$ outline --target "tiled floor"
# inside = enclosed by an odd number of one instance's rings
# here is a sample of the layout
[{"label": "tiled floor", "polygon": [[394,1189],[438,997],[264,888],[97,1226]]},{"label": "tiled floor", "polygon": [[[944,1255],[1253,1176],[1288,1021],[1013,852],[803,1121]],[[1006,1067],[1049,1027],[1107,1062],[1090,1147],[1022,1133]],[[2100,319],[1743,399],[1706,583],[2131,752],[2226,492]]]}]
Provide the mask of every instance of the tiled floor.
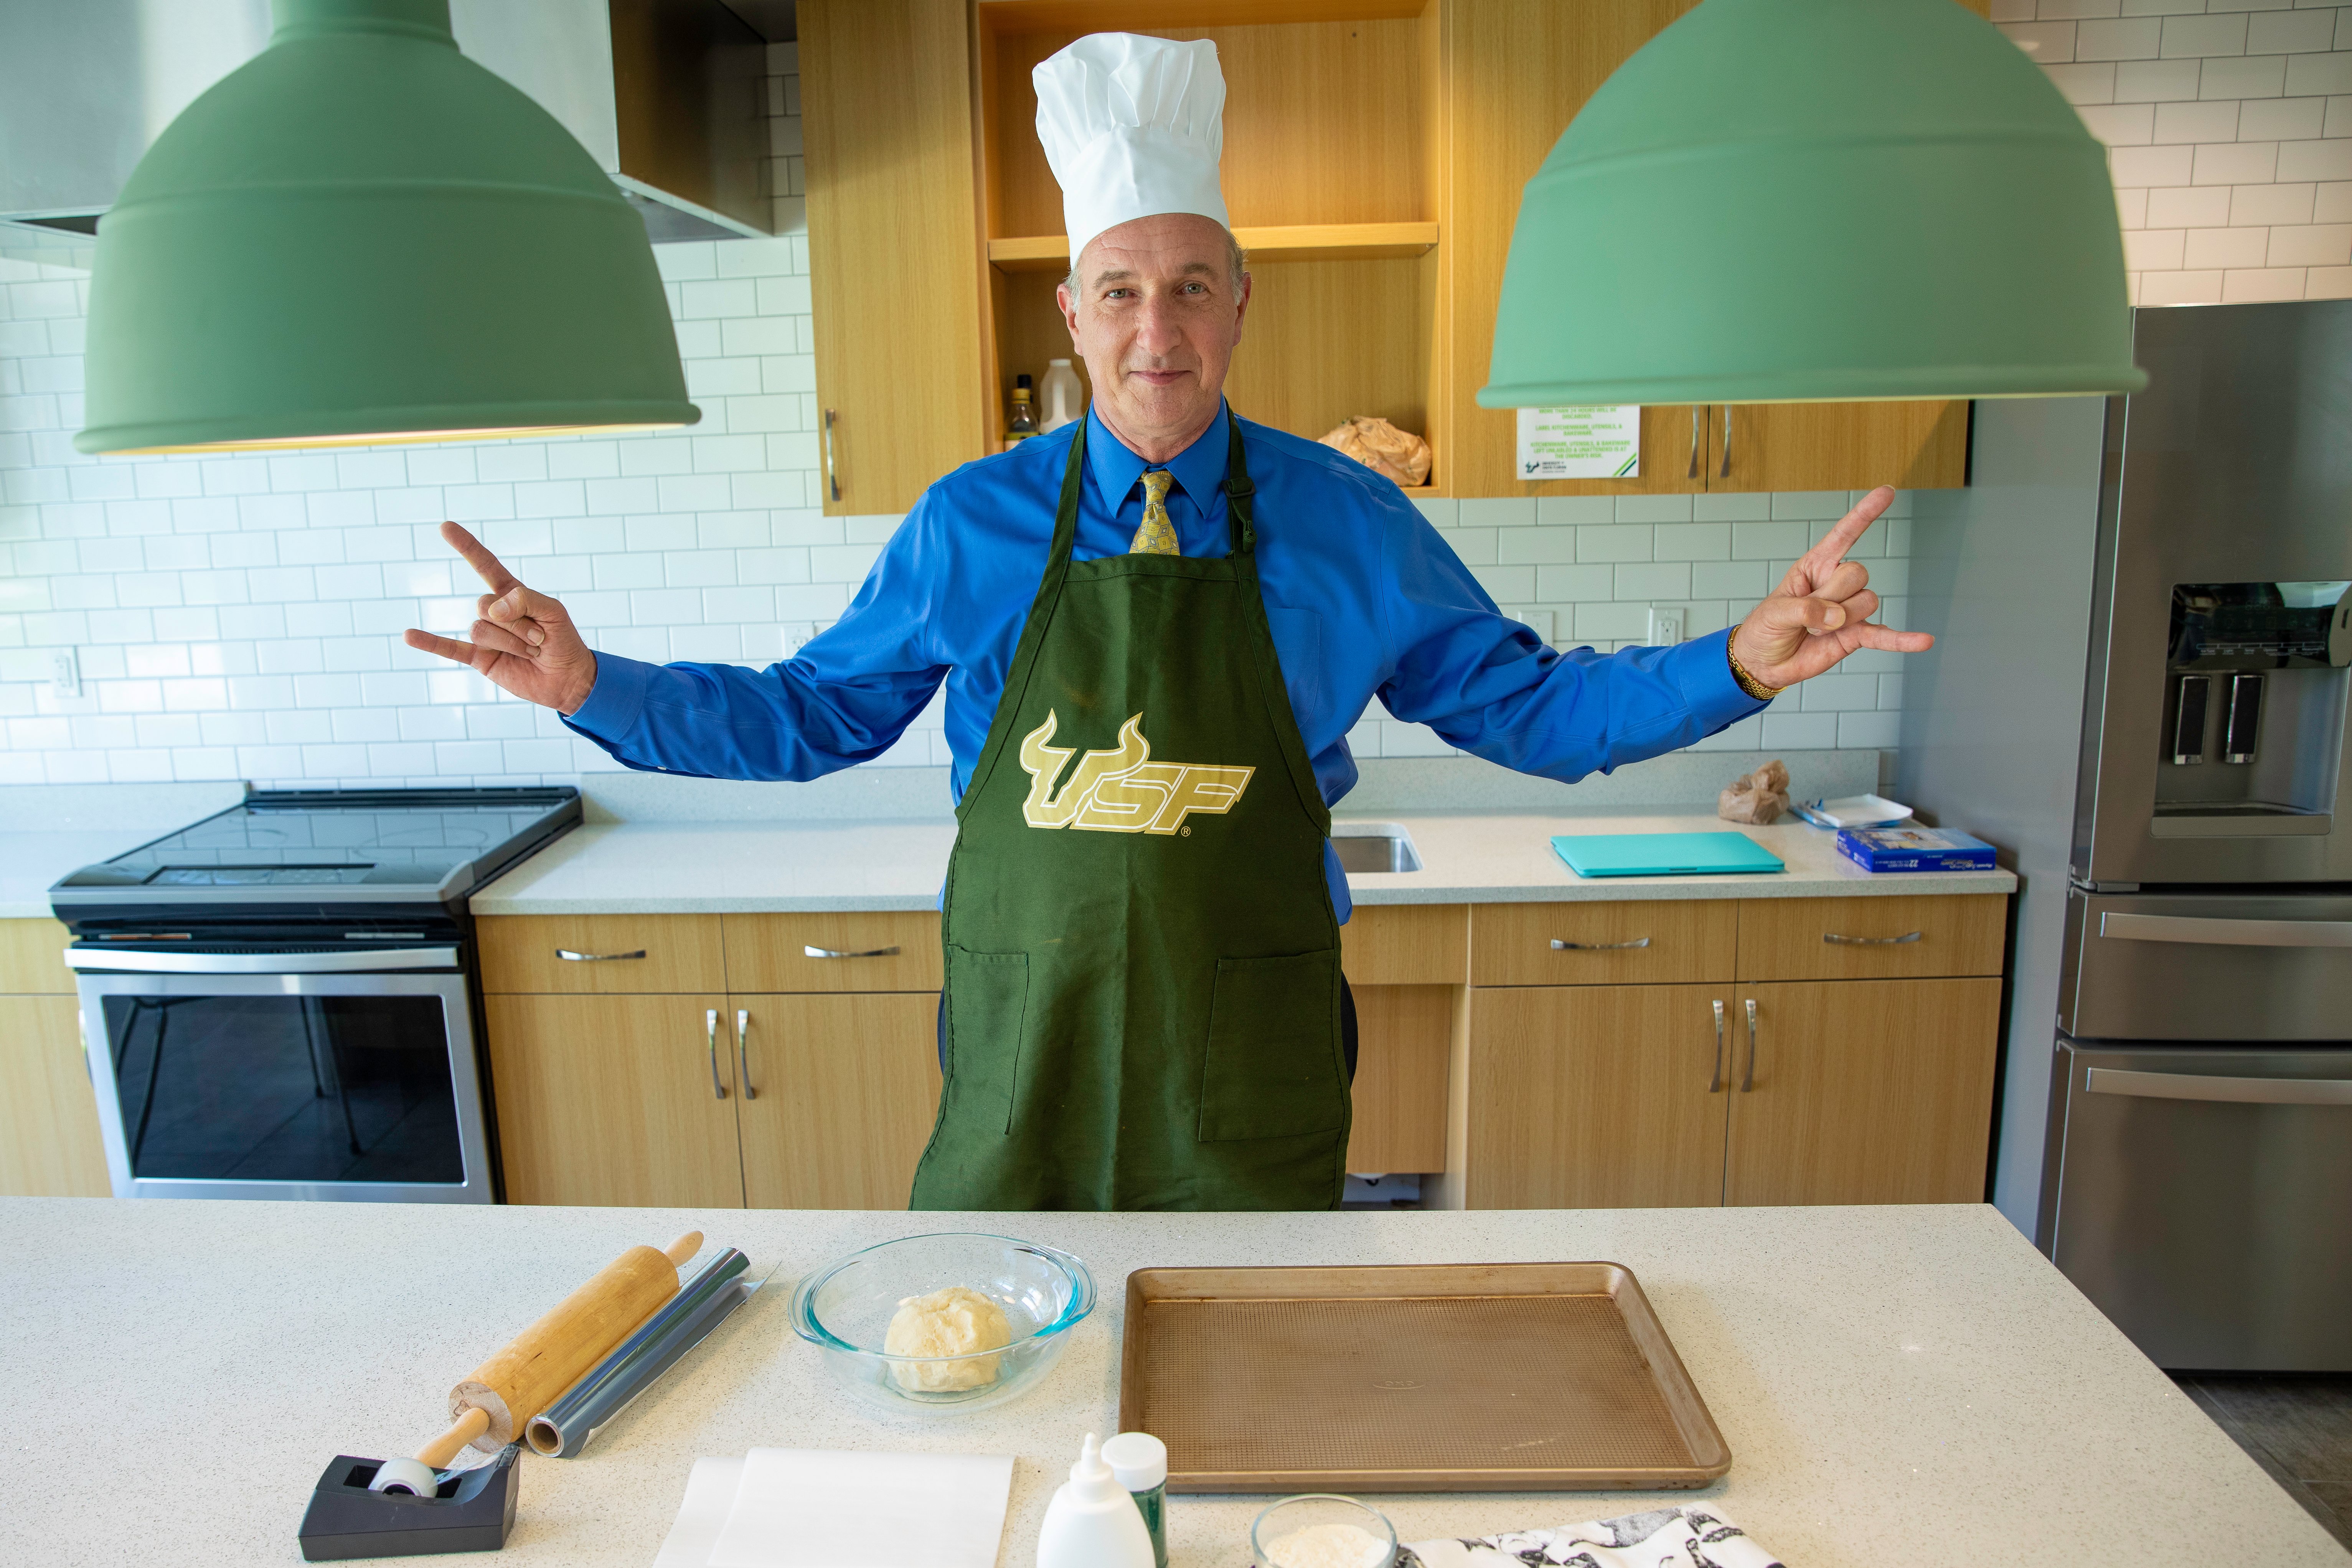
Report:
[{"label": "tiled floor", "polygon": [[2204,1374],[2180,1374],[2175,1381],[2296,1500],[2352,1552],[2352,1375],[2284,1376]]}]

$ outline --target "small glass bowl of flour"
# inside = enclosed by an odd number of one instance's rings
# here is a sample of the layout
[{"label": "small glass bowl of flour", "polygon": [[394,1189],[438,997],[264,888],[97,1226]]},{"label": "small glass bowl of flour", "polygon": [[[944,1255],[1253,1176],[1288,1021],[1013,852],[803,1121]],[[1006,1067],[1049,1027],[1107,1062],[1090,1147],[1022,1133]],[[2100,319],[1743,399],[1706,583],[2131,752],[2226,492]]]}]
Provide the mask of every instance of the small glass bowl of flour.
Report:
[{"label": "small glass bowl of flour", "polygon": [[1251,1541],[1255,1568],[1392,1568],[1398,1546],[1393,1528],[1380,1512],[1353,1499],[1327,1493],[1285,1498],[1265,1510],[1252,1525]]}]

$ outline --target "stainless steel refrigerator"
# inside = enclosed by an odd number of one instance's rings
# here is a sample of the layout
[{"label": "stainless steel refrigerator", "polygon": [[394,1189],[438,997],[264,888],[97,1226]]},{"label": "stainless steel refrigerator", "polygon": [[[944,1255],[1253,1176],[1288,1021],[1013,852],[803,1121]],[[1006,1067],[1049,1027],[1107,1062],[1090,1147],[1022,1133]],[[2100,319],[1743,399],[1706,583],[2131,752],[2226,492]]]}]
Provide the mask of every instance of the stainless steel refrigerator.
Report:
[{"label": "stainless steel refrigerator", "polygon": [[1946,638],[1907,690],[1900,783],[1938,820],[2019,847],[2020,897],[1997,1194],[2084,1292],[2160,1364],[2178,1369],[2352,1370],[2352,769],[2346,766],[2347,691],[2352,693],[2352,300],[2139,310],[2134,333],[2148,391],[2105,406],[1979,405],[1977,492],[1940,496],[1914,518],[1912,622]]}]

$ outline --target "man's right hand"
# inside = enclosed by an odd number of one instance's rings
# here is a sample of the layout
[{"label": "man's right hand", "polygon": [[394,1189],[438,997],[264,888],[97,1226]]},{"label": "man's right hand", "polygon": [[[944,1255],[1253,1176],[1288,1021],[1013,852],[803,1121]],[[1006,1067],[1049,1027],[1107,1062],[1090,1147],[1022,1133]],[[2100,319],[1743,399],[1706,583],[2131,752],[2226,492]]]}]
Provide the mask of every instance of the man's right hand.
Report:
[{"label": "man's right hand", "polygon": [[499,687],[523,699],[569,716],[586,701],[595,681],[596,661],[558,600],[533,591],[520,583],[474,535],[453,521],[443,522],[440,534],[478,574],[490,591],[479,596],[470,643],[411,628],[404,634],[407,645],[470,667]]}]

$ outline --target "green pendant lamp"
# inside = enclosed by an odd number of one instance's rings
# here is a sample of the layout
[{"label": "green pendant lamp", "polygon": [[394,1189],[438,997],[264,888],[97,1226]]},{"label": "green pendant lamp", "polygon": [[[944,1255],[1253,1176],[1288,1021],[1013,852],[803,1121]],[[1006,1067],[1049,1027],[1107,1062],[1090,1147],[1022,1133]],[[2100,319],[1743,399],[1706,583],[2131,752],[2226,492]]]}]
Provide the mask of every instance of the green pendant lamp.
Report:
[{"label": "green pendant lamp", "polygon": [[296,447],[677,426],[700,418],[688,399],[669,311],[642,221],[570,132],[521,91],[459,53],[445,0],[273,0],[276,26],[268,48],[194,101],[157,139],[100,226],[90,286],[83,452],[146,452]]},{"label": "green pendant lamp", "polygon": [[1597,90],[1525,188],[1501,292],[1485,407],[2127,394],[2147,384],[2132,362],[2126,279],[2114,196],[2103,150],[2043,72],[1992,26],[1952,0],[1707,0],[1644,46]]}]

